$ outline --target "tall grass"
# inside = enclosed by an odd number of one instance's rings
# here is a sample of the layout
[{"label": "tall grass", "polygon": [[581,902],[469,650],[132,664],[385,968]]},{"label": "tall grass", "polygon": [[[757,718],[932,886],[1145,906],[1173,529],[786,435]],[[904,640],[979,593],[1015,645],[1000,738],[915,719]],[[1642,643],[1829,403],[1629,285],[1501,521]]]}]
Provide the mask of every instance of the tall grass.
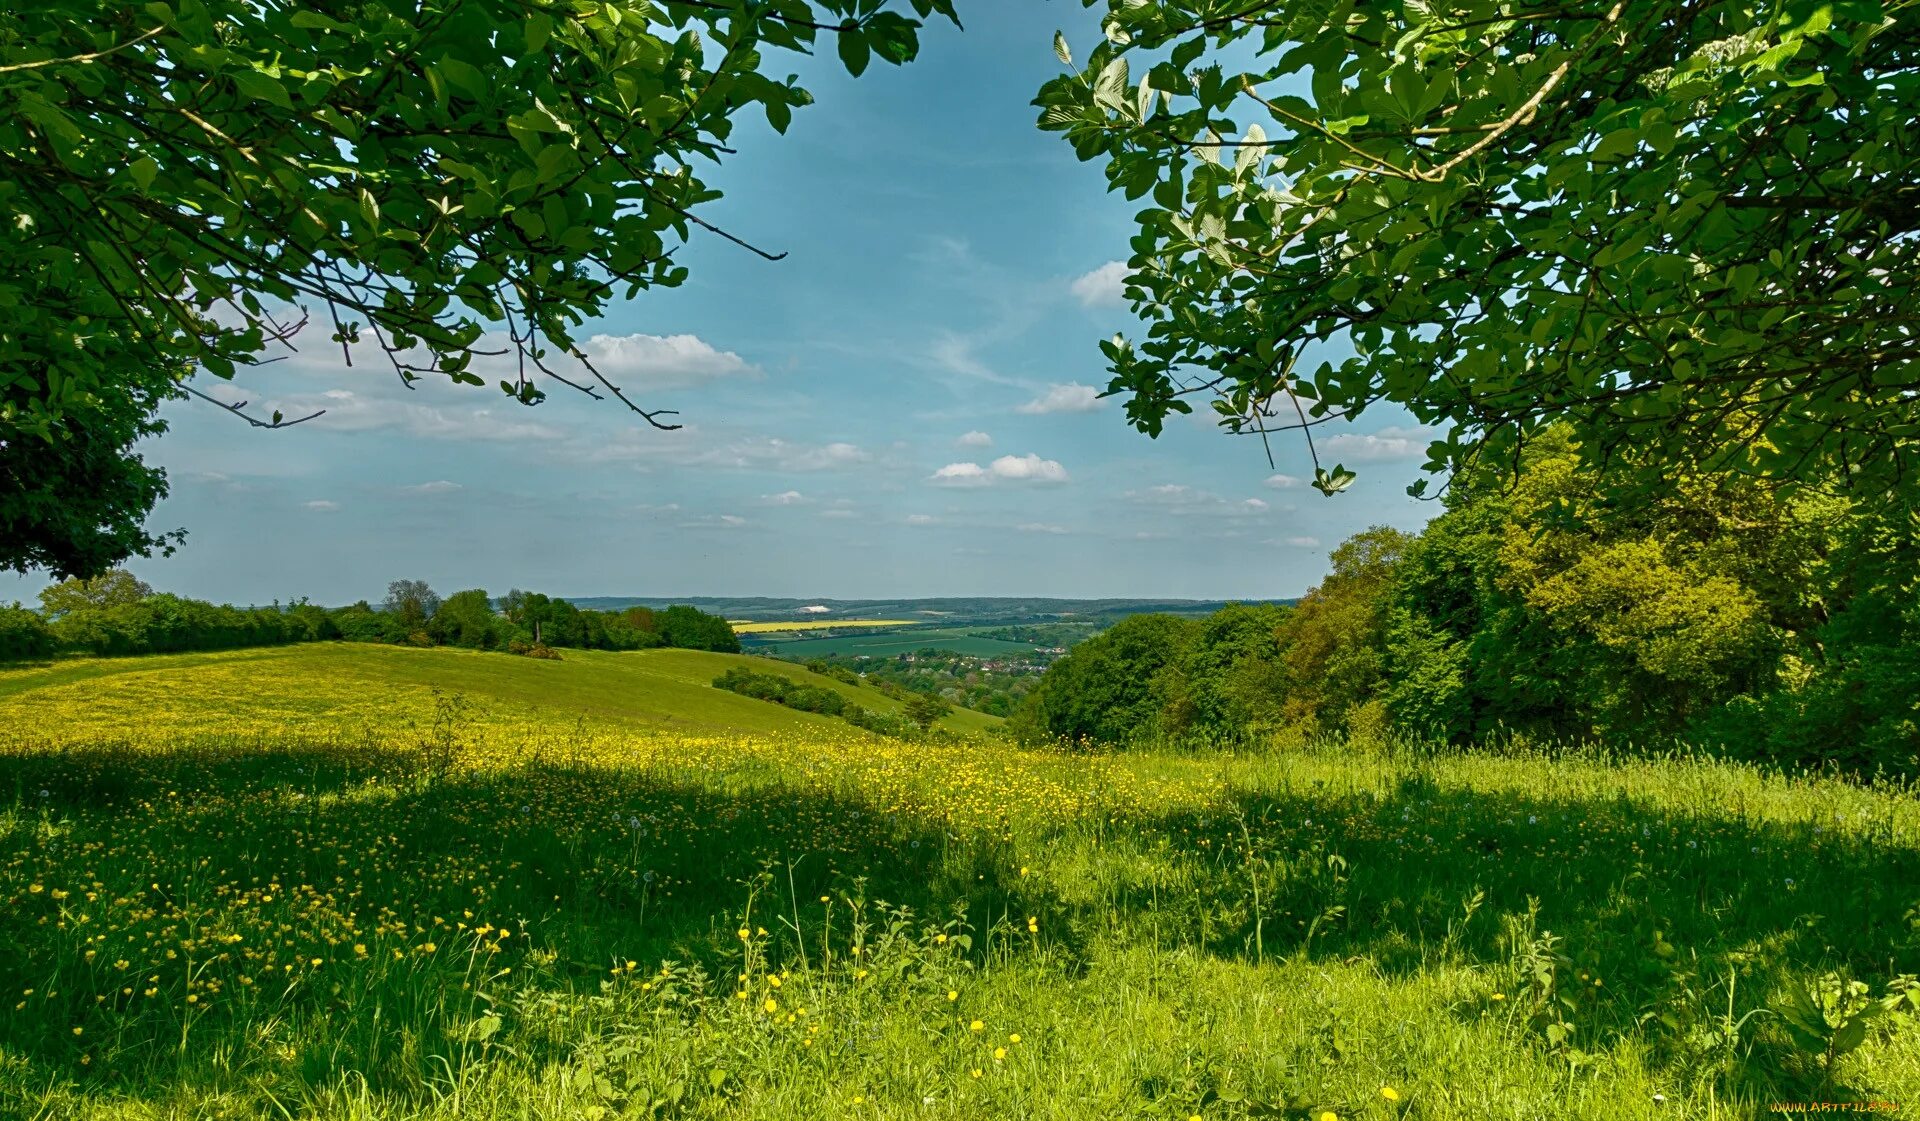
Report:
[{"label": "tall grass", "polygon": [[0,747],[0,1116],[31,1118],[874,1117],[1335,1118],[1751,1117],[1792,1101],[1911,1101],[1920,1085],[1920,1033],[1909,979],[1920,966],[1920,807],[1910,791],[1681,756],[1653,759],[1511,744],[1497,754],[1391,744],[1071,755],[980,743],[902,744],[829,727],[702,737],[642,728],[492,724],[449,700],[407,728],[367,714],[335,736],[173,735],[159,712],[149,733],[89,744],[83,714]]}]

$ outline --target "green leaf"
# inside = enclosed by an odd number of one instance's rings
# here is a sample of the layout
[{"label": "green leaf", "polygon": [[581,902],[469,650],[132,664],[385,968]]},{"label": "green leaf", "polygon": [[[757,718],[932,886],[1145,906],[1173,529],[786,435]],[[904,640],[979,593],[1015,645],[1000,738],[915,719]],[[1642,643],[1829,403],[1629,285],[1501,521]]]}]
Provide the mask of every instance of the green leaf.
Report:
[{"label": "green leaf", "polygon": [[343,23],[321,13],[303,9],[292,13],[289,22],[294,27],[309,30],[319,30],[341,32],[349,32],[353,30],[352,25]]},{"label": "green leaf", "polygon": [[841,31],[838,36],[838,53],[849,74],[855,77],[860,76],[868,66],[870,55],[869,43],[860,31]]},{"label": "green leaf", "polygon": [[293,105],[287,91],[279,81],[257,70],[235,70],[230,75],[240,93],[252,99],[265,101],[280,107],[291,110]]},{"label": "green leaf", "polygon": [[1057,30],[1053,39],[1053,46],[1056,56],[1063,65],[1071,67],[1073,62],[1068,43],[1063,33]]},{"label": "green leaf", "polygon": [[553,20],[544,12],[536,10],[528,15],[524,27],[525,49],[528,54],[538,53],[545,46],[553,31]]},{"label": "green leaf", "polygon": [[142,155],[127,166],[127,173],[142,193],[149,190],[159,171],[158,165],[151,157]]},{"label": "green leaf", "polygon": [[1337,463],[1331,470],[1316,467],[1314,480],[1311,485],[1325,495],[1330,497],[1350,487],[1357,477],[1355,473]]},{"label": "green leaf", "polygon": [[486,100],[490,89],[490,83],[486,77],[477,67],[460,59],[449,56],[442,58],[433,65],[454,88],[466,94],[469,99],[477,102]]}]

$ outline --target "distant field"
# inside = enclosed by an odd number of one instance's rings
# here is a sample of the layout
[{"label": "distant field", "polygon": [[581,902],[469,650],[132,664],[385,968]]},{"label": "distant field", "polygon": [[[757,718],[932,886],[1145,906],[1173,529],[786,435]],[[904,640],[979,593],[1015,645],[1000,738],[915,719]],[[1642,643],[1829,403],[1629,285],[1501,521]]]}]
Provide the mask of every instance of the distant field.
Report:
[{"label": "distant field", "polygon": [[752,650],[774,652],[784,657],[822,657],[830,655],[884,657],[930,648],[976,657],[991,657],[1031,653],[1036,646],[982,637],[965,627],[942,627],[818,638],[805,638],[782,641],[755,641]]},{"label": "distant field", "polygon": [[835,628],[881,628],[911,625],[911,620],[823,620],[816,619],[800,621],[732,621],[734,632],[741,634],[808,631]]}]

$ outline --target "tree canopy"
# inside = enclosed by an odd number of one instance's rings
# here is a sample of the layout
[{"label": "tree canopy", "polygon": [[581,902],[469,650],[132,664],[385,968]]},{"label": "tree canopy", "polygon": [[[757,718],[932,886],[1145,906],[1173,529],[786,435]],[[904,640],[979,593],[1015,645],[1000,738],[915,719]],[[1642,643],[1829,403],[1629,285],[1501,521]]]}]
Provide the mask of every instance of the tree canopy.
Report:
[{"label": "tree canopy", "polygon": [[[1041,128],[1061,132],[1082,160],[1103,160],[1111,188],[1143,202],[1125,286],[1147,334],[1102,344],[1131,423],[1152,435],[1195,394],[1211,397],[1226,429],[1245,434],[1314,427],[1385,400],[1442,429],[1427,467],[1457,467],[1482,453],[1513,463],[1526,439],[1559,420],[1592,458],[1637,446],[1635,484],[1657,483],[1671,464],[1788,480],[1838,479],[1871,496],[1913,478],[1920,427],[1920,21],[1898,0],[1620,0],[1544,5],[1512,0],[1326,1],[1107,0],[1104,39],[1077,65],[1064,38],[1055,45],[1069,71],[1040,90]],[[1353,474],[1316,458],[1316,485],[1331,494]]]},{"label": "tree canopy", "polygon": [[[685,279],[674,245],[707,224],[696,211],[719,196],[694,168],[725,157],[737,114],[757,109],[777,131],[811,98],[792,78],[772,75],[774,51],[807,51],[824,34],[856,76],[876,57],[897,65],[917,53],[919,21],[876,0],[413,0],[400,4],[262,4],[228,0],[48,0],[0,9],[0,478],[0,524],[8,529],[0,563],[86,576],[167,543],[139,529],[164,481],[126,451],[164,397],[206,392],[191,379],[198,371],[223,378],[290,345],[372,341],[404,382],[431,375],[477,385],[476,355],[511,355],[497,388],[522,403],[536,403],[553,382],[617,399],[662,428],[669,412],[634,401],[592,366],[574,332],[614,300]],[[78,520],[48,513],[47,495],[77,501],[106,488]],[[951,0],[907,0],[914,16],[953,15]],[[302,417],[247,417],[269,427]],[[299,333],[311,315],[319,338]]]}]

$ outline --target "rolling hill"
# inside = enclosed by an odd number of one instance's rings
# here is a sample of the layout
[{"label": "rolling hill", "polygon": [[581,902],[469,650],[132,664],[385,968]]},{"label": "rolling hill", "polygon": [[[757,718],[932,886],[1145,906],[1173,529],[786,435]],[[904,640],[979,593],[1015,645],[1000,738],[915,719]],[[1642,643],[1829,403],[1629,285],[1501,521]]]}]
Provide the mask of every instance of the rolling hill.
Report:
[{"label": "rolling hill", "polygon": [[[310,729],[335,734],[358,723],[410,719],[423,725],[433,722],[444,699],[459,695],[464,719],[492,718],[562,727],[582,722],[598,727],[652,727],[702,733],[773,733],[821,726],[852,731],[839,719],[792,710],[711,687],[712,679],[736,665],[835,690],[871,710],[896,713],[902,705],[873,687],[849,685],[773,659],[676,649],[620,652],[566,650],[558,662],[444,648],[420,649],[368,644],[322,643],[210,653],[66,661],[0,672],[0,725],[28,732],[55,732],[61,713],[84,709],[91,725],[116,727],[131,737],[145,730],[150,714],[164,707],[171,731],[233,730],[236,719],[261,734]],[[938,725],[949,732],[981,732],[999,723],[999,718],[957,708]]]}]

